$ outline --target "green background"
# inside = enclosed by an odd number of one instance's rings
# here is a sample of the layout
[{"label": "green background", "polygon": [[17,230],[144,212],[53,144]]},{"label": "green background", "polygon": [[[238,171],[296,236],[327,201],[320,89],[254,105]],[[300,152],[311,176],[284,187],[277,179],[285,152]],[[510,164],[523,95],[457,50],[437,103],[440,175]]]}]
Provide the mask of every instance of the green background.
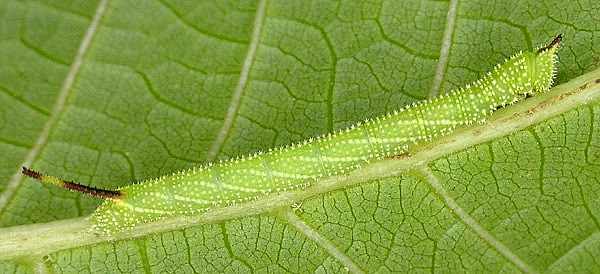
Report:
[{"label": "green background", "polygon": [[[463,271],[586,272],[600,271],[600,129],[600,106],[597,97],[565,109],[549,104],[549,114],[526,128],[502,129],[498,136],[484,140],[475,133],[482,126],[463,129],[469,145],[450,151],[418,150],[415,157],[425,159],[420,166],[359,172],[356,184],[334,179],[328,189],[288,195],[302,206],[279,202],[278,207],[261,206],[252,217],[239,207],[225,208],[199,222],[184,219],[179,227],[160,224],[112,239],[101,236],[80,239],[67,233],[64,247],[34,233],[45,227],[67,232],[85,222],[82,218],[41,225],[37,224],[89,215],[102,201],[22,178],[19,174],[22,165],[88,185],[114,188],[182,169],[295,142],[339,129],[474,81],[519,50],[532,50],[551,41],[559,33],[565,37],[559,53],[557,84],[565,83],[598,67],[600,60],[600,1],[589,0],[566,5],[564,1],[124,1],[7,1],[0,2],[0,201],[0,244],[17,238],[10,233],[29,234],[28,240],[35,243],[4,252],[2,272],[60,271],[69,272],[257,271],[326,272],[448,272]],[[497,117],[514,117],[510,106]],[[512,118],[526,125],[528,116]],[[493,133],[494,122],[483,129]]]}]

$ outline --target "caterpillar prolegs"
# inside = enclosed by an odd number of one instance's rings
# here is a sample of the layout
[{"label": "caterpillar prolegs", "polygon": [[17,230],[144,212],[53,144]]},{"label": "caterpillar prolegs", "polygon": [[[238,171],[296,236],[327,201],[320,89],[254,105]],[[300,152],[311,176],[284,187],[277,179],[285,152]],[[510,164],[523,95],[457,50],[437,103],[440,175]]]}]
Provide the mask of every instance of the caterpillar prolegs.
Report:
[{"label": "caterpillar prolegs", "polygon": [[527,95],[548,90],[553,82],[557,58],[556,50],[563,37],[559,36],[548,45],[531,52],[519,53],[497,66],[483,78],[465,87],[428,101],[424,101],[398,110],[381,117],[367,120],[345,129],[327,135],[309,139],[299,143],[253,154],[245,157],[210,164],[124,187],[114,191],[88,187],[41,174],[24,167],[22,173],[35,179],[107,199],[92,215],[96,228],[109,234],[133,227],[140,223],[149,222],[171,216],[185,215],[202,212],[221,204],[231,204],[255,199],[264,194],[304,188],[319,178],[349,172],[370,161],[401,154],[416,144],[451,132],[455,127],[481,121],[499,107],[514,103]]}]

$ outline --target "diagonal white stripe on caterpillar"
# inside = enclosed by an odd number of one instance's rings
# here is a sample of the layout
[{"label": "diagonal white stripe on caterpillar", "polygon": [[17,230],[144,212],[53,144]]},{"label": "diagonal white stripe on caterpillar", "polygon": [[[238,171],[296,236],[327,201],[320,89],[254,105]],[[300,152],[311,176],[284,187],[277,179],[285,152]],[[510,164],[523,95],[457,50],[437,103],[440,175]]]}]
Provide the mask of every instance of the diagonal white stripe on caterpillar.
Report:
[{"label": "diagonal white stripe on caterpillar", "polygon": [[35,179],[107,199],[92,215],[96,228],[109,234],[141,224],[170,216],[191,214],[206,211],[223,204],[232,204],[255,199],[267,193],[305,188],[319,178],[349,172],[371,161],[404,153],[414,145],[451,132],[457,126],[481,122],[496,109],[523,99],[527,95],[548,90],[553,82],[557,58],[556,51],[562,39],[560,35],[548,45],[531,52],[519,53],[497,66],[483,78],[465,87],[434,99],[409,106],[384,116],[366,120],[346,129],[298,143],[232,160],[181,171],[173,174],[115,190],[105,190],[85,186],[38,173],[24,167],[23,173]]}]

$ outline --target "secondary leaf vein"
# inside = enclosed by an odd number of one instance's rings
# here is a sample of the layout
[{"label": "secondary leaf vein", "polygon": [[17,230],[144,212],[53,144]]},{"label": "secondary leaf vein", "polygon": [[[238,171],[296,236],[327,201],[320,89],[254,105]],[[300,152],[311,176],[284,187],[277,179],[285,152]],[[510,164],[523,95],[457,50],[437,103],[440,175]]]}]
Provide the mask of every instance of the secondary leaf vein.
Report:
[{"label": "secondary leaf vein", "polygon": [[331,242],[318,232],[311,227],[303,220],[293,213],[293,211],[288,209],[289,210],[283,210],[279,212],[279,217],[287,221],[287,223],[295,227],[299,231],[334,258],[345,267],[352,273],[363,273],[363,270],[357,265],[345,254],[340,250]]},{"label": "secondary leaf vein", "polygon": [[525,272],[530,273],[538,273],[531,266],[526,263],[511,250],[496,238],[488,231],[481,226],[478,222],[465,211],[460,206],[450,195],[442,185],[438,179],[428,167],[423,166],[415,170],[420,173],[425,182],[429,184],[432,188],[444,201],[446,205],[455,213],[457,217],[461,219],[463,223],[471,229],[492,247],[515,265]]},{"label": "secondary leaf vein", "polygon": [[447,68],[450,51],[451,46],[452,38],[455,28],[457,13],[458,0],[451,0],[448,9],[446,20],[446,24],[443,36],[442,43],[440,50],[440,54],[432,85],[430,89],[428,97],[431,99],[438,96],[440,87],[442,82]]},{"label": "secondary leaf vein", "polygon": [[213,162],[216,158],[217,154],[221,151],[222,147],[230,132],[238,110],[242,94],[248,81],[250,71],[256,52],[258,45],[263,23],[265,16],[266,4],[267,0],[261,0],[257,8],[251,40],[248,49],[247,54],[242,66],[239,79],[233,94],[232,99],[228,108],[227,114],[222,126],[219,131],[217,138],[208,152],[206,162]]},{"label": "secondary leaf vein", "polygon": [[84,57],[95,34],[98,26],[106,8],[108,0],[101,0],[95,12],[91,22],[83,38],[75,56],[73,62],[60,90],[55,104],[52,110],[49,118],[35,144],[25,159],[12,176],[4,191],[0,197],[0,215],[4,212],[9,201],[15,194],[24,179],[21,172],[21,166],[31,166],[33,162],[38,156],[42,149],[46,144],[51,133],[57,123],[60,116],[65,107],[66,101],[72,90],[74,82],[80,70]]}]

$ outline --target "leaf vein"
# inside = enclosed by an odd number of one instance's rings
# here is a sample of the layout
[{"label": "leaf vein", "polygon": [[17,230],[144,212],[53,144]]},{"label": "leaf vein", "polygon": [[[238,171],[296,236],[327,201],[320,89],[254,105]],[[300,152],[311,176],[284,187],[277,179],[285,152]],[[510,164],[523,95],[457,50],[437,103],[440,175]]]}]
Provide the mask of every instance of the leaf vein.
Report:
[{"label": "leaf vein", "polygon": [[25,159],[13,174],[5,189],[0,197],[0,214],[3,214],[9,202],[13,197],[23,181],[24,178],[21,173],[21,166],[31,166],[34,161],[38,156],[41,151],[46,145],[52,131],[55,127],[65,107],[67,99],[73,90],[74,81],[80,70],[84,57],[95,34],[98,26],[106,8],[108,0],[101,0],[96,10],[88,28],[82,40],[63,84],[58,95],[55,105],[54,105],[49,118],[35,144]]},{"label": "leaf vein", "polygon": [[215,141],[212,146],[208,151],[206,161],[209,162],[213,162],[216,158],[232,128],[240,103],[242,95],[248,81],[251,67],[255,57],[266,12],[266,8],[267,0],[261,0],[258,6],[254,23],[254,26],[251,37],[251,41],[248,46],[248,50],[244,61],[242,67],[239,78],[232,97],[231,102],[228,108],[227,115]]},{"label": "leaf vein", "polygon": [[526,263],[511,250],[501,242],[493,236],[490,232],[486,230],[457,203],[450,195],[442,185],[431,169],[425,166],[422,166],[414,170],[419,173],[425,182],[430,185],[432,189],[438,196],[442,198],[448,208],[468,227],[499,253],[501,254],[515,265],[525,272],[530,273],[538,272]]}]

